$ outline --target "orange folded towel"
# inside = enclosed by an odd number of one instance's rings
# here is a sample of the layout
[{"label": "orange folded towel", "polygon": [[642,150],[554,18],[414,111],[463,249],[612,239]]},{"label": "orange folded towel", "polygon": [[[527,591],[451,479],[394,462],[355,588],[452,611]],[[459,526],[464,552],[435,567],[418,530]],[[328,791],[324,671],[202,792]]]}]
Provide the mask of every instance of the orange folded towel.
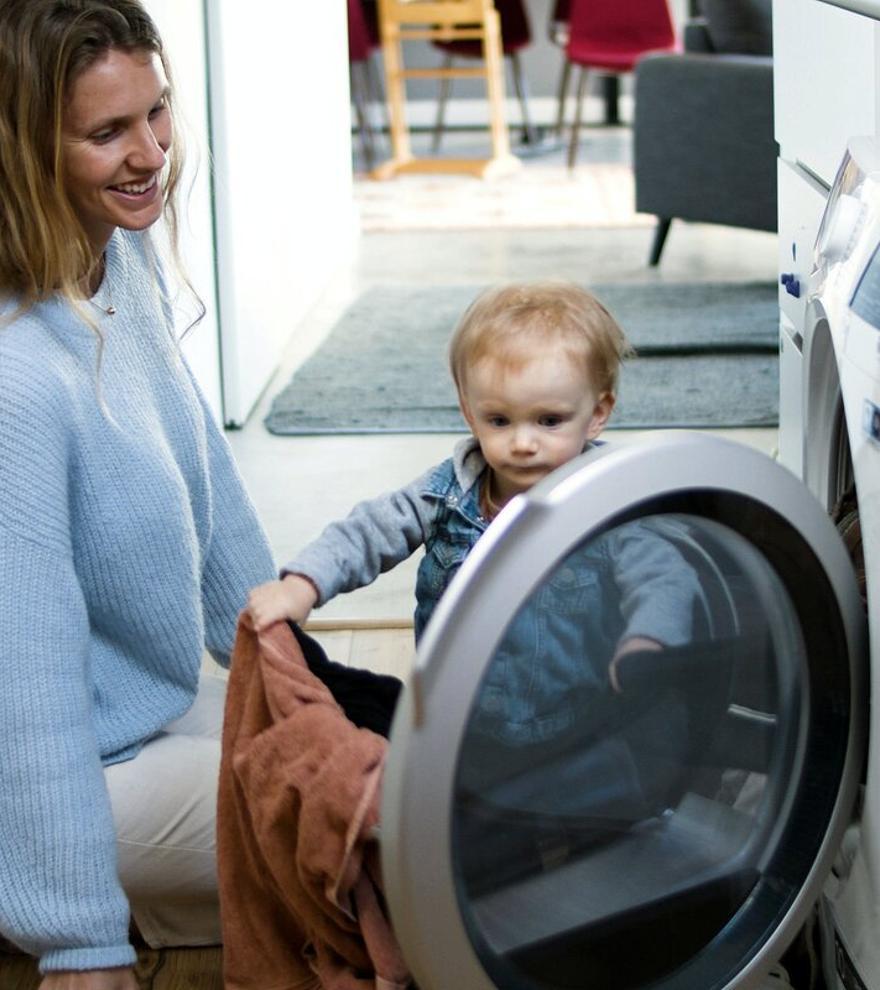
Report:
[{"label": "orange folded towel", "polygon": [[410,983],[409,973],[383,908],[378,850],[373,830],[378,821],[381,781],[387,741],[376,733],[353,726],[324,684],[310,672],[291,628],[281,622],[258,636],[244,612],[239,621],[226,700],[218,805],[218,864],[224,948],[225,990],[404,990]]}]

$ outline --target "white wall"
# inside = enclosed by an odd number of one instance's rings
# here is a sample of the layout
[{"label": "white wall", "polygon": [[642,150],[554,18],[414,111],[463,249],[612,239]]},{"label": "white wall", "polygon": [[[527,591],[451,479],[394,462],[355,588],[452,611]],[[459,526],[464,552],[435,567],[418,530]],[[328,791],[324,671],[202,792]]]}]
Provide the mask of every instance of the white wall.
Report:
[{"label": "white wall", "polygon": [[[186,131],[189,164],[185,187],[194,182],[181,241],[187,271],[207,307],[207,316],[184,340],[184,350],[218,417],[228,424],[242,425],[270,378],[293,331],[341,264],[350,258],[358,232],[352,192],[346,10],[341,0],[313,4],[305,17],[303,0],[144,0],[163,36],[175,81],[179,111]],[[213,191],[209,160],[214,155]]]},{"label": "white wall", "polygon": [[349,259],[358,232],[352,192],[346,10],[341,0],[306,4],[301,0],[209,0],[207,5],[218,250],[217,254],[224,392],[224,418],[228,424],[242,424],[270,378],[294,327],[315,301],[338,265]]},{"label": "white wall", "polygon": [[146,6],[159,28],[170,61],[177,102],[177,127],[182,130],[187,149],[188,162],[182,190],[192,189],[183,222],[181,244],[187,273],[207,308],[206,316],[184,339],[183,349],[218,420],[222,418],[221,382],[219,336],[215,290],[212,208],[210,189],[207,107],[207,83],[202,4],[201,0],[146,0]]}]

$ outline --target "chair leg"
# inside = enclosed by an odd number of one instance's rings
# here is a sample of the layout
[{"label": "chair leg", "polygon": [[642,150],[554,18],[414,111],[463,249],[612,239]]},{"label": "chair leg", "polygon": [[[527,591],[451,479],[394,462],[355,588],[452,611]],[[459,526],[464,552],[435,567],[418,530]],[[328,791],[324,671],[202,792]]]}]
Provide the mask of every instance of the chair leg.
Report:
[{"label": "chair leg", "polygon": [[[445,111],[451,88],[451,78],[443,77],[440,82],[437,111],[431,145],[432,153],[436,154],[439,150],[444,126]],[[443,60],[443,69],[449,69],[452,65],[452,56],[447,54]]]},{"label": "chair leg", "polygon": [[522,131],[522,142],[533,147],[537,142],[537,134],[530,120],[528,108],[528,91],[527,83],[518,52],[512,52],[510,58],[514,87],[520,106],[523,126]]},{"label": "chair leg", "polygon": [[565,105],[567,97],[571,72],[571,64],[566,57],[564,58],[560,76],[557,98],[558,99],[556,123],[555,124],[555,132],[556,138],[561,140],[563,132],[565,115]]},{"label": "chair leg", "polygon": [[658,266],[664,245],[671,226],[671,218],[658,217],[658,220],[650,252],[649,263],[650,266]]},{"label": "chair leg", "polygon": [[575,115],[571,133],[568,156],[568,165],[569,169],[573,169],[575,165],[577,155],[579,132],[581,124],[583,103],[588,77],[588,72],[586,68],[581,65],[577,89]]},{"label": "chair leg", "polygon": [[387,131],[391,130],[388,118],[387,105],[380,73],[372,56],[369,56],[366,62],[368,91],[368,99],[379,106],[379,114],[382,128]]},{"label": "chair leg", "polygon": [[365,67],[360,63],[353,63],[351,67],[352,97],[354,103],[364,163],[367,169],[372,169],[375,163],[375,156],[372,131],[369,119],[365,96]]}]

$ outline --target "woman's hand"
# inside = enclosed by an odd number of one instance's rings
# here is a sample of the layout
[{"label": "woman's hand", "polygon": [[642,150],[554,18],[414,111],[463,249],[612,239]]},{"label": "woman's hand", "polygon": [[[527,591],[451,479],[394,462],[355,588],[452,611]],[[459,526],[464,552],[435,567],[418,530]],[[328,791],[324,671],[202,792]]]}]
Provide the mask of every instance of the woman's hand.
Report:
[{"label": "woman's hand", "polygon": [[60,971],[45,974],[37,990],[141,990],[132,968],[114,968],[100,970],[78,971]]},{"label": "woman's hand", "polygon": [[300,623],[304,623],[318,599],[318,593],[313,583],[302,575],[288,574],[282,580],[269,582],[258,586],[249,593],[247,607],[256,631],[260,632],[277,622],[286,619]]}]

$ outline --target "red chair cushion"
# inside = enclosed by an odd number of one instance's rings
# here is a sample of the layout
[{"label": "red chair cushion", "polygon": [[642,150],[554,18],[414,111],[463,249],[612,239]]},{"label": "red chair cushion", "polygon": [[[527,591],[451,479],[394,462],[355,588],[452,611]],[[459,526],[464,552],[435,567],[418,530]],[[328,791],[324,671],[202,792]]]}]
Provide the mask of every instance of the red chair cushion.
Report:
[{"label": "red chair cushion", "polygon": [[566,53],[569,60],[579,65],[621,72],[631,71],[639,58],[648,51],[673,49],[676,42],[674,30],[666,0],[571,0],[568,43]]}]

